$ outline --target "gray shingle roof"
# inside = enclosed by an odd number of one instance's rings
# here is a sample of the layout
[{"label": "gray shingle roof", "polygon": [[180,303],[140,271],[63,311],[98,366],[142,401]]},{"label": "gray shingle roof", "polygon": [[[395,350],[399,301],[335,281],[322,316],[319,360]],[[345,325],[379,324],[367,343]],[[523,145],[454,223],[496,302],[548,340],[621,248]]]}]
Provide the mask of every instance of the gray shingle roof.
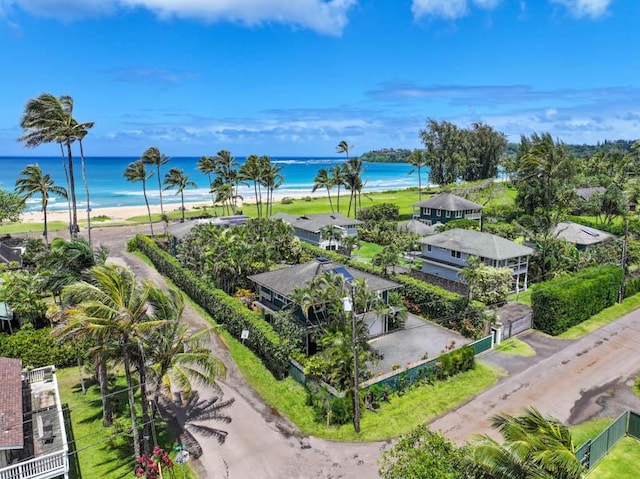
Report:
[{"label": "gray shingle roof", "polygon": [[448,192],[443,192],[433,197],[413,204],[413,206],[443,210],[448,211],[479,210],[483,210],[483,206],[471,201]]},{"label": "gray shingle roof", "polygon": [[606,187],[587,187],[585,188],[576,188],[575,190],[576,194],[586,201],[590,200],[592,196],[596,193],[604,194],[606,191]]},{"label": "gray shingle roof", "polygon": [[493,234],[471,230],[457,228],[420,239],[419,243],[461,252],[478,257],[500,260],[529,255],[533,253],[533,249],[522,245]]},{"label": "gray shingle roof", "polygon": [[400,288],[401,284],[352,268],[337,263],[328,261],[311,260],[313,261],[291,266],[276,270],[249,276],[248,279],[256,283],[289,298],[297,285],[303,287],[314,278],[326,272],[342,268],[355,279],[364,279],[368,287],[375,291],[381,291]]},{"label": "gray shingle roof", "polygon": [[425,223],[420,221],[416,219],[412,219],[398,225],[397,230],[400,231],[412,233],[422,236],[432,235],[437,232],[437,227],[440,223],[430,226]]},{"label": "gray shingle roof", "polygon": [[342,213],[315,214],[296,216],[283,213],[277,213],[272,216],[272,218],[278,218],[288,223],[293,227],[298,229],[315,233],[319,232],[324,226],[336,226],[345,227],[351,225],[358,225],[363,223],[358,220],[347,218]]},{"label": "gray shingle roof", "polygon": [[567,221],[559,223],[554,230],[554,235],[558,238],[562,239],[570,243],[586,246],[599,243],[613,237],[612,234],[579,224]]}]

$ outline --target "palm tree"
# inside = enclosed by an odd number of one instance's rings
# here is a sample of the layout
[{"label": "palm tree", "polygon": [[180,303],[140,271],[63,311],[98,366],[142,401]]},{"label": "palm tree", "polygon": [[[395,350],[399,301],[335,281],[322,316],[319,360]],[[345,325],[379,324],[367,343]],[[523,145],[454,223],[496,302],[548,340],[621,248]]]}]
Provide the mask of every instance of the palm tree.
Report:
[{"label": "palm tree", "polygon": [[168,294],[156,289],[150,291],[149,301],[154,311],[154,318],[166,321],[166,323],[151,333],[144,341],[147,360],[151,365],[151,374],[156,382],[154,398],[157,402],[162,388],[172,398],[175,391],[174,383],[188,398],[192,394],[194,382],[216,387],[216,378],[225,376],[225,368],[223,363],[211,353],[207,346],[212,334],[212,329],[205,329],[192,333],[187,325],[180,322],[184,307],[184,301],[181,293],[174,289],[170,289]]},{"label": "palm tree", "polygon": [[232,187],[232,191],[229,197],[229,203],[234,214],[237,208],[237,200],[242,198],[238,193],[238,187],[242,180],[237,169],[238,163],[228,150],[220,150],[214,158],[216,166],[215,172],[218,178],[221,178],[222,182],[230,184]]},{"label": "palm tree", "polygon": [[332,242],[339,243],[343,236],[343,230],[338,227],[334,225],[325,225],[320,230],[321,239],[330,241],[326,249],[331,250]]},{"label": "palm tree", "polygon": [[28,166],[20,172],[21,177],[16,180],[15,188],[18,194],[24,195],[25,200],[36,195],[41,195],[41,206],[44,218],[44,228],[43,233],[47,246],[49,243],[48,239],[47,214],[47,208],[50,194],[55,194],[65,198],[67,197],[67,193],[64,187],[55,185],[49,174],[44,174],[38,164]]},{"label": "palm tree", "polygon": [[575,455],[575,450],[569,429],[557,419],[544,416],[534,408],[527,408],[522,416],[499,415],[492,417],[492,426],[500,431],[504,439],[502,444],[485,435],[480,436],[474,447],[474,459],[481,469],[498,479],[531,478],[581,479],[584,469]]},{"label": "palm tree", "polygon": [[417,172],[418,179],[419,189],[418,188],[419,201],[421,201],[422,188],[421,177],[421,169],[425,166],[427,166],[427,161],[426,156],[424,151],[416,149],[411,154],[408,158],[408,163],[415,167],[409,172],[409,176],[415,172]]},{"label": "palm tree", "polygon": [[323,168],[318,171],[318,172],[313,181],[314,181],[312,192],[316,191],[320,188],[326,188],[331,209],[332,213],[334,210],[330,190],[334,184],[331,178],[327,169]]},{"label": "palm tree", "polygon": [[331,171],[331,180],[332,186],[337,186],[337,192],[336,211],[340,213],[340,192],[341,188],[345,183],[345,179],[344,172],[343,168],[339,165],[335,165]]},{"label": "palm tree", "polygon": [[267,157],[259,157],[256,155],[250,155],[245,162],[240,168],[239,173],[241,179],[248,181],[252,181],[254,186],[254,191],[258,218],[262,218],[262,197],[261,186],[264,180],[265,172],[265,163],[263,159]]},{"label": "palm tree", "polygon": [[273,201],[273,196],[274,190],[280,187],[284,181],[284,177],[282,174],[283,167],[279,166],[275,163],[272,164],[268,156],[264,156],[262,157],[264,164],[263,185],[267,190],[266,212],[264,217],[272,215]]},{"label": "palm tree", "polygon": [[362,177],[363,169],[363,162],[358,158],[352,158],[343,165],[343,172],[345,179],[345,187],[350,190],[350,196],[348,212],[347,216],[350,216],[352,204],[354,202],[354,217],[356,216],[357,198],[363,187]]},{"label": "palm tree", "polygon": [[181,195],[181,205],[182,215],[181,222],[184,222],[185,218],[184,193],[184,189],[187,187],[195,187],[197,186],[195,182],[189,180],[189,175],[184,173],[183,169],[175,168],[171,168],[165,176],[164,180],[165,190],[173,188],[177,188],[176,193]]},{"label": "palm tree", "polygon": [[351,257],[354,248],[358,248],[360,244],[357,235],[345,235],[340,241],[342,246],[346,251],[348,257]]},{"label": "palm tree", "polygon": [[345,154],[348,162],[349,158],[349,152],[353,147],[353,145],[349,145],[345,140],[341,140],[343,141],[340,141],[336,148],[336,152],[340,154]]},{"label": "palm tree", "polygon": [[75,179],[73,165],[72,143],[83,139],[87,132],[95,124],[91,122],[79,123],[73,118],[73,97],[66,95],[58,97],[48,93],[43,93],[36,98],[28,100],[21,118],[21,126],[25,133],[18,140],[24,142],[26,147],[33,148],[46,143],[56,143],[67,149],[69,189],[68,194],[71,199],[72,211],[71,234],[76,235],[78,231],[77,206],[75,187]]},{"label": "palm tree", "polygon": [[161,153],[157,147],[151,147],[144,151],[140,159],[144,164],[155,165],[157,170],[156,172],[158,180],[159,193],[161,213],[162,219],[166,222],[166,217],[164,212],[163,203],[161,178],[161,174],[160,167],[165,164],[170,160],[165,155]]},{"label": "palm tree", "polygon": [[140,159],[129,164],[124,171],[124,175],[127,181],[135,182],[142,181],[142,186],[143,194],[148,213],[149,223],[152,237],[153,235],[154,237],[153,224],[146,188],[146,181],[154,175],[154,172],[147,172],[144,162]]},{"label": "palm tree", "polygon": [[[80,335],[96,340],[102,347],[115,343],[123,363],[127,386],[130,414],[133,432],[134,453],[137,458],[141,452],[134,392],[134,386],[131,373],[132,361],[140,353],[142,336],[163,325],[164,320],[150,320],[147,311],[148,306],[147,302],[152,288],[149,283],[138,283],[133,272],[129,269],[115,264],[107,264],[93,267],[89,272],[89,280],[72,284],[63,290],[64,303],[71,305],[64,309],[64,315],[68,320],[58,333],[63,337]],[[148,406],[144,388],[145,384],[142,380],[140,384],[142,395],[141,402],[144,416]],[[144,425],[149,421],[143,420]]]},{"label": "palm tree", "polygon": [[196,458],[200,457],[203,452],[199,443],[192,433],[192,431],[207,437],[215,437],[220,445],[225,442],[228,432],[202,424],[197,424],[193,421],[217,420],[226,423],[231,423],[231,417],[221,412],[233,404],[234,398],[219,403],[219,397],[215,397],[201,401],[196,391],[188,399],[184,405],[181,401],[173,401],[161,395],[158,404],[161,416],[172,431],[178,431],[180,443]]},{"label": "palm tree", "polygon": [[215,196],[213,190],[213,183],[211,174],[216,172],[216,161],[215,157],[208,157],[204,156],[199,159],[197,165],[197,169],[204,174],[208,175],[209,185],[210,191],[212,195],[212,200],[214,211],[214,216],[216,216],[216,205]]},{"label": "palm tree", "polygon": [[215,179],[210,191],[213,194],[215,194],[215,203],[222,203],[223,214],[224,216],[226,205],[226,213],[231,214],[233,194],[233,187],[230,183],[226,183],[219,177]]},{"label": "palm tree", "polygon": [[392,268],[400,262],[400,255],[397,249],[392,245],[386,246],[372,258],[372,264],[379,267],[383,268],[383,273],[386,278],[388,276],[389,268]]}]

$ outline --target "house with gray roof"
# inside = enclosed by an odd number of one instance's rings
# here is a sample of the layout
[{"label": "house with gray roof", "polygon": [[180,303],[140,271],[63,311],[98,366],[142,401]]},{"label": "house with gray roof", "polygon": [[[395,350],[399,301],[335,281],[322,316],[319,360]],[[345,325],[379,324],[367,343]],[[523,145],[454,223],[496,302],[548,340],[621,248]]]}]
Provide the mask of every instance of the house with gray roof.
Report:
[{"label": "house with gray roof", "polygon": [[22,363],[20,359],[0,358],[0,478],[34,478],[45,479],[69,477],[68,445],[61,401],[54,366],[49,366],[22,372]]},{"label": "house with gray roof", "polygon": [[575,188],[575,192],[578,197],[585,201],[589,201],[593,196],[593,195],[597,193],[603,195],[607,192],[605,187],[600,186],[598,187],[593,187]]},{"label": "house with gray roof", "polygon": [[513,270],[514,287],[515,291],[527,289],[529,255],[533,254],[533,249],[490,233],[456,228],[420,239],[419,241],[422,245],[422,254],[420,258],[423,272],[455,281],[461,281],[460,274],[462,269],[469,266],[468,261],[469,257],[477,257],[486,265],[494,267],[508,267]]},{"label": "house with gray roof", "polygon": [[414,234],[421,236],[426,236],[434,234],[437,232],[437,227],[442,224],[438,222],[431,225],[429,225],[424,222],[414,218],[405,222],[401,223],[397,226],[397,230],[401,232],[406,232]]},{"label": "house with gray roof", "polygon": [[271,218],[281,219],[292,226],[295,235],[301,240],[319,247],[326,250],[337,250],[341,245],[339,241],[334,239],[330,240],[322,238],[322,230],[326,227],[334,227],[340,231],[343,236],[357,236],[358,233],[357,228],[363,222],[358,220],[349,218],[340,213],[316,214],[297,216],[281,213],[276,213]]},{"label": "house with gray roof", "polygon": [[[400,284],[363,271],[340,264],[324,258],[317,258],[312,261],[254,275],[247,278],[254,283],[257,294],[257,299],[254,305],[262,309],[266,314],[270,315],[293,304],[292,296],[296,287],[304,287],[315,278],[326,273],[344,276],[345,281],[350,282],[357,280],[364,280],[368,288],[372,290],[388,305],[388,292],[401,288]],[[370,336],[377,336],[389,331],[387,316],[372,315],[364,318],[368,326]]]},{"label": "house with gray roof", "polygon": [[612,234],[576,223],[568,221],[558,223],[554,231],[554,235],[558,238],[566,241],[575,245],[578,250],[583,250],[593,245],[601,243],[614,237]]},{"label": "house with gray roof", "polygon": [[444,224],[452,220],[461,219],[481,220],[483,206],[449,192],[443,192],[433,197],[413,204],[414,208],[414,212],[413,217],[429,225],[440,223]]}]

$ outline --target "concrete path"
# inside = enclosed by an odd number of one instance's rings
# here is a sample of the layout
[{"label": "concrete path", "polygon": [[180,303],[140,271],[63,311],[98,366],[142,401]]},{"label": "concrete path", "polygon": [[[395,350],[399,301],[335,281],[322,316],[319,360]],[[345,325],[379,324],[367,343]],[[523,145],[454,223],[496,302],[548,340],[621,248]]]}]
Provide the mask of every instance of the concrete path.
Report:
[{"label": "concrete path", "polygon": [[[520,372],[504,379],[496,386],[484,392],[462,407],[441,417],[431,423],[432,429],[442,431],[450,439],[460,442],[472,439],[475,433],[487,433],[495,437],[499,437],[490,427],[489,420],[491,416],[500,413],[518,414],[526,406],[534,406],[545,414],[551,415],[565,422],[577,422],[600,415],[615,416],[628,406],[640,411],[640,398],[623,392],[632,381],[638,374],[640,367],[640,310],[636,310],[622,318],[578,340],[570,342],[553,354],[539,361],[532,360],[532,364]],[[615,398],[616,390],[620,399],[616,404]]]}]

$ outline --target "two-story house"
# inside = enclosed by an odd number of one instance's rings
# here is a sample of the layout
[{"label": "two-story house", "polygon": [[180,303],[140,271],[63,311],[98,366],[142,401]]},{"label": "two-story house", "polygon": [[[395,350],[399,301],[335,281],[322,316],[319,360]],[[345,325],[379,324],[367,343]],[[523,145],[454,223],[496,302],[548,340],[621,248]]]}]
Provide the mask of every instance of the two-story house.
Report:
[{"label": "two-story house", "polygon": [[422,252],[421,259],[423,272],[455,281],[461,281],[460,276],[461,270],[468,266],[468,258],[472,256],[480,259],[484,264],[494,267],[507,267],[512,269],[514,282],[513,291],[526,290],[528,277],[528,263],[529,257],[534,251],[530,248],[493,234],[471,230],[456,228],[430,236],[422,238],[418,241],[422,244]]},{"label": "two-story house", "polygon": [[[390,291],[401,288],[401,284],[352,268],[348,267],[324,258],[317,258],[312,261],[254,275],[247,277],[254,283],[257,294],[257,301],[253,304],[262,309],[265,314],[270,315],[291,305],[298,309],[297,305],[293,305],[292,297],[296,286],[304,287],[316,277],[328,273],[342,275],[347,282],[352,283],[356,280],[365,280],[366,285],[380,297],[384,303],[388,305],[388,295]],[[367,325],[370,336],[378,336],[389,331],[388,315],[365,315],[364,320]]]},{"label": "two-story house", "polygon": [[283,213],[276,213],[271,218],[281,219],[292,226],[295,235],[301,240],[319,247],[326,250],[337,250],[341,245],[340,240],[333,238],[323,238],[323,231],[328,227],[333,227],[340,231],[343,236],[357,236],[357,226],[363,223],[359,220],[348,218],[340,213],[318,214],[312,214],[300,216],[296,216]]},{"label": "two-story house", "polygon": [[481,220],[483,206],[474,202],[448,192],[443,192],[433,197],[413,204],[414,208],[414,212],[413,217],[418,219],[428,225],[432,225],[436,223],[440,223],[444,224],[452,220],[461,219]]},{"label": "two-story house", "polygon": [[62,477],[68,478],[69,472],[68,446],[64,419],[54,366],[50,366],[23,372],[20,359],[0,358],[0,478],[33,478],[46,479]]}]

